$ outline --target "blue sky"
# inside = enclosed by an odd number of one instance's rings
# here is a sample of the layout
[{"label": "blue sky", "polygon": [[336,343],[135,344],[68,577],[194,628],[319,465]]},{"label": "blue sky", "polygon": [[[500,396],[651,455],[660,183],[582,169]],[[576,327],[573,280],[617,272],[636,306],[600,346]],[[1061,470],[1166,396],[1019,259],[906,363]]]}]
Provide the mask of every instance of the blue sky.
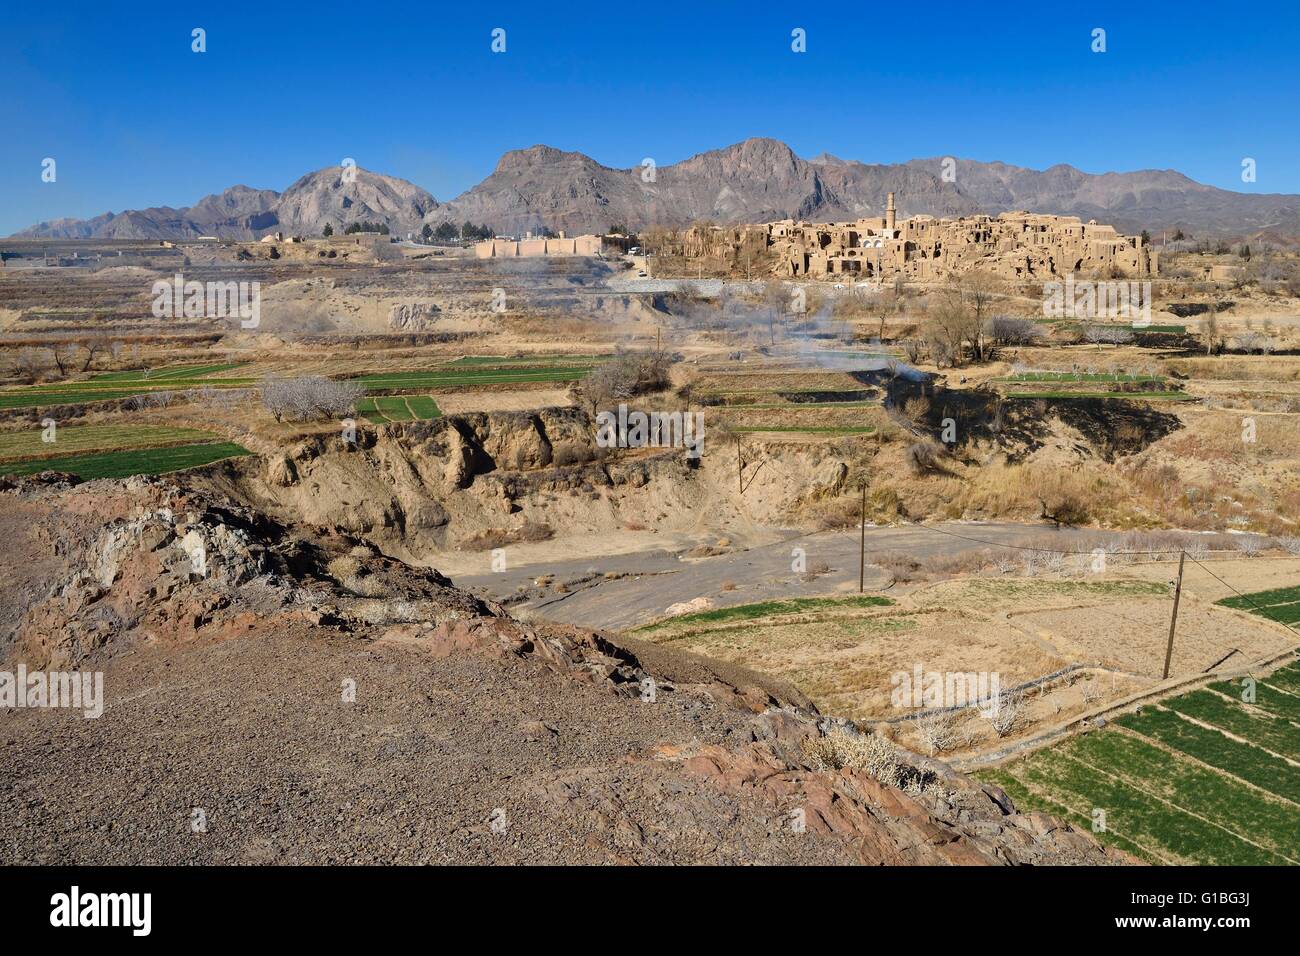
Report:
[{"label": "blue sky", "polygon": [[[0,34],[0,236],[40,220],[157,205],[184,206],[235,183],[281,190],[305,172],[353,157],[363,167],[409,179],[445,201],[487,176],[504,150],[541,143],[584,152],[607,165],[629,167],[650,156],[662,165],[752,136],[776,136],[805,157],[824,152],[873,163],[946,155],[1042,168],[1064,161],[1089,172],[1173,167],[1204,183],[1249,192],[1300,192],[1300,11],[1296,4],[1094,3],[987,4],[953,3],[678,4],[659,0],[545,4],[339,3],[9,2]],[[1257,160],[1257,183],[1240,182],[1242,158]],[[207,30],[207,53],[191,53],[192,28]],[[806,30],[807,53],[791,52],[791,29]],[[489,50],[494,27],[506,29],[506,53]],[[57,160],[57,182],[41,182],[43,158]],[[1096,27],[1106,29],[1106,53],[1090,51]]]}]

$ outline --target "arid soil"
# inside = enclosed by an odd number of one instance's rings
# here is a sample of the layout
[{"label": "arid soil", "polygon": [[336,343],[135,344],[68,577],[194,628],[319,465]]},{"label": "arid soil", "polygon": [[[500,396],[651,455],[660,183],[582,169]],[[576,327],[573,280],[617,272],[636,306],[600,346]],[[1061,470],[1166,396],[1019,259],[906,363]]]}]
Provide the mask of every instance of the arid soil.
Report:
[{"label": "arid soil", "polygon": [[831,768],[811,755],[825,734],[846,734],[792,689],[742,670],[677,652],[570,627],[520,624],[429,571],[409,568],[342,532],[312,532],[276,522],[233,501],[161,480],[101,481],[77,487],[35,478],[0,491],[11,535],[0,561],[7,585],[17,567],[45,562],[3,595],[18,621],[5,643],[8,662],[104,671],[108,706],[98,720],[65,711],[22,709],[0,717],[2,863],[159,863],[245,862],[1034,863],[1124,862],[1091,838],[1040,814],[1018,815],[1005,796],[920,757],[908,758],[920,783],[900,791],[851,766]]}]

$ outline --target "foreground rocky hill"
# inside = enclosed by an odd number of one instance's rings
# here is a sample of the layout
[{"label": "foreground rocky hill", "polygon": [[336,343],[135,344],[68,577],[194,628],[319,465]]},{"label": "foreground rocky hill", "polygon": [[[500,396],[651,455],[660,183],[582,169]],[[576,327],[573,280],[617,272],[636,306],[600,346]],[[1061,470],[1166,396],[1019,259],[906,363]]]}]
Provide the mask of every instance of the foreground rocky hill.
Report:
[{"label": "foreground rocky hill", "polygon": [[1125,862],[1090,837],[1041,814],[1020,814],[1003,792],[957,775],[942,764],[893,750],[818,712],[798,692],[733,667],[587,630],[515,622],[498,607],[458,591],[442,576],[387,558],[360,537],[278,522],[217,494],[154,478],[84,484],[46,475],[0,488],[5,665],[104,671],[107,705],[98,720],[65,710],[17,709],[0,724],[1,863],[432,862],[1030,864]]},{"label": "foreground rocky hill", "polygon": [[900,215],[954,216],[1020,210],[1094,218],[1128,232],[1177,228],[1201,235],[1300,236],[1300,196],[1238,193],[1200,184],[1171,169],[1089,174],[1062,163],[1042,171],[1000,163],[958,159],[945,177],[945,156],[896,164],[871,164],[825,155],[806,161],[779,140],[756,138],[658,167],[610,168],[583,154],[540,145],[505,153],[489,177],[444,205],[410,182],[360,169],[348,180],[338,166],[307,174],[282,193],[236,186],[187,208],[162,207],[102,215],[88,220],[64,219],[36,224],[17,235],[58,238],[190,239],[203,235],[252,240],[275,230],[316,235],[329,223],[337,230],[352,222],[381,222],[400,236],[446,222],[459,226],[465,219],[511,235],[545,227],[575,233],[602,232],[619,223],[639,230],[653,225],[680,226],[704,219],[725,223],[761,222],[784,218],[827,221],[882,215],[888,192],[896,192]]}]

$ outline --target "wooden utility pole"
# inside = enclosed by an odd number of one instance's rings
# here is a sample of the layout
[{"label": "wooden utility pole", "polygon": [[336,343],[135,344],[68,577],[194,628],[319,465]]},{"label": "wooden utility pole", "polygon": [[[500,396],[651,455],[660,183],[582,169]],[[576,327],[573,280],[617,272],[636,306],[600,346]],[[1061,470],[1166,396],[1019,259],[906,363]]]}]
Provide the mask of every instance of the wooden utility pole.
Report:
[{"label": "wooden utility pole", "polygon": [[743,476],[743,460],[741,450],[740,436],[736,436],[736,443],[738,466],[738,489],[742,496],[744,491]]},{"label": "wooden utility pole", "polygon": [[1168,639],[1167,649],[1162,679],[1167,679],[1169,675],[1174,642],[1176,625],[1180,600],[1185,558],[1185,552],[1180,551],[1180,558],[1178,576],[1175,589],[1174,600]]},{"label": "wooden utility pole", "polygon": [[860,569],[859,592],[863,593],[864,589],[865,567],[865,510],[866,486],[864,481],[861,488],[861,512],[860,535]]}]

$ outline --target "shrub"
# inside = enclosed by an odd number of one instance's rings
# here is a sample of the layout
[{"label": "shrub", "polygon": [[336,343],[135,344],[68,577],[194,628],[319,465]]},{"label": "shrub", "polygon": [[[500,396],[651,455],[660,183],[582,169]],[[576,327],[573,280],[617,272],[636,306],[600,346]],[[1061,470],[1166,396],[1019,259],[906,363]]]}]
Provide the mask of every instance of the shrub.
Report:
[{"label": "shrub", "polygon": [[899,582],[909,581],[921,571],[922,565],[910,555],[900,551],[888,551],[867,556],[867,563],[880,568],[888,572]]},{"label": "shrub", "polygon": [[1058,528],[1062,525],[1072,526],[1085,523],[1090,519],[1090,515],[1087,504],[1080,498],[1072,494],[1060,494],[1049,503],[1047,499],[1040,499],[1042,510],[1041,517],[1053,521]]},{"label": "shrub", "polygon": [[1265,539],[1255,535],[1244,535],[1237,539],[1237,549],[1244,557],[1251,558],[1256,557],[1265,549],[1266,543]]},{"label": "shrub", "polygon": [[671,357],[662,352],[647,353],[626,353],[592,370],[583,386],[583,392],[591,406],[593,414],[601,408],[644,394],[663,390],[670,385],[669,371],[671,364]]},{"label": "shrub", "polygon": [[910,444],[905,454],[909,465],[916,474],[921,475],[938,470],[939,461],[943,454],[943,449],[938,443],[931,440],[927,440]]},{"label": "shrub", "polygon": [[925,714],[920,714],[912,718],[919,740],[929,749],[931,755],[936,755],[955,748],[965,742],[965,735],[958,729],[958,714],[954,711],[938,711]]}]

